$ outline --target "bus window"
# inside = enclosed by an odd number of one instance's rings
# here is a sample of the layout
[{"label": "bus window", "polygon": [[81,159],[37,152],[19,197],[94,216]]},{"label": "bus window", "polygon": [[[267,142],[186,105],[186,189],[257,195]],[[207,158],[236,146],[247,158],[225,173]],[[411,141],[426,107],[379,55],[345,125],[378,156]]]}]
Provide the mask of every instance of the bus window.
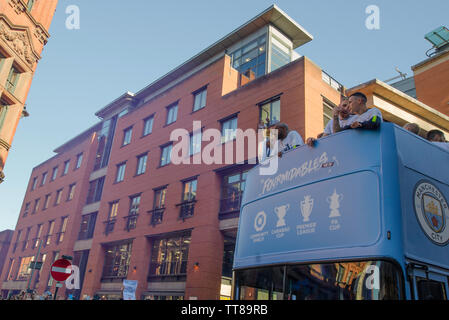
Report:
[{"label": "bus window", "polygon": [[267,268],[251,269],[239,272],[238,277],[242,285],[239,287],[238,298],[241,300],[281,300],[283,297],[283,289],[284,267],[271,267]]},{"label": "bus window", "polygon": [[277,299],[300,300],[394,300],[403,299],[401,271],[392,263],[384,261],[363,261],[359,262],[342,262],[322,264],[292,265],[241,270],[236,270],[236,283],[238,290],[238,298],[244,300],[272,300]]},{"label": "bus window", "polygon": [[447,300],[445,288],[445,284],[442,282],[427,279],[419,277],[416,277],[416,281],[418,294],[418,300]]}]

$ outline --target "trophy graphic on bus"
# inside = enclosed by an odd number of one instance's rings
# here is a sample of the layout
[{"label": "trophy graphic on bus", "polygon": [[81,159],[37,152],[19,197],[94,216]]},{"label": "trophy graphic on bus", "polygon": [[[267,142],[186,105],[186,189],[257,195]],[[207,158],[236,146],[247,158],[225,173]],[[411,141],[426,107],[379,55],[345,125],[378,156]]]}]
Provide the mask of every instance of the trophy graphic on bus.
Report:
[{"label": "trophy graphic on bus", "polygon": [[336,190],[335,188],[333,194],[326,199],[329,204],[330,204],[329,207],[331,210],[329,217],[330,218],[340,217],[341,216],[339,211],[340,205],[340,201],[344,200],[343,199],[343,194],[338,194]]},{"label": "trophy graphic on bus", "polygon": [[285,218],[287,210],[290,208],[290,204],[286,204],[275,208],[274,210],[278,218],[278,220],[276,226],[277,227],[281,227],[286,226]]},{"label": "trophy graphic on bus", "polygon": [[305,199],[300,203],[301,213],[303,217],[303,222],[307,222],[310,221],[310,215],[311,215],[314,203],[314,199],[309,195],[307,195],[303,198]]}]

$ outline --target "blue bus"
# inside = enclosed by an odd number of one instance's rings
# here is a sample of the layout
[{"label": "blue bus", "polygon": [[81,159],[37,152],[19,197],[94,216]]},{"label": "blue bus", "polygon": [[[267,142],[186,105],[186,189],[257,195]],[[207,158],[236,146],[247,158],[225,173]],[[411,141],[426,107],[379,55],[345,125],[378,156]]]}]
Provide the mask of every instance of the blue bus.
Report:
[{"label": "blue bus", "polygon": [[233,265],[234,275],[233,298],[239,300],[397,300],[447,299],[449,270],[449,171],[446,167],[449,163],[449,152],[391,123],[383,123],[379,130],[348,130],[320,139],[314,148],[303,146],[284,154],[279,161],[277,173],[270,175],[261,175],[259,165],[249,171],[243,196]]}]

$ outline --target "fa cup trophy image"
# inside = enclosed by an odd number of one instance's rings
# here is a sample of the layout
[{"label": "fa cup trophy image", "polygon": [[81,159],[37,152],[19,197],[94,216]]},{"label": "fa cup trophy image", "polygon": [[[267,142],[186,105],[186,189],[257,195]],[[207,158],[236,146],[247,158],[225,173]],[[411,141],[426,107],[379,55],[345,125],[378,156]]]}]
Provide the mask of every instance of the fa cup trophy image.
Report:
[{"label": "fa cup trophy image", "polygon": [[339,210],[340,206],[340,201],[342,201],[343,197],[343,195],[341,194],[337,194],[336,190],[335,188],[333,194],[329,197],[327,197],[327,202],[330,203],[329,209],[330,207],[331,211],[331,214],[330,212],[329,218],[341,217]]},{"label": "fa cup trophy image", "polygon": [[314,200],[310,195],[306,195],[308,196],[305,196],[303,201],[301,201],[300,205],[301,209],[301,213],[303,217],[303,222],[307,222],[311,220],[309,218],[311,214],[313,208]]},{"label": "fa cup trophy image", "polygon": [[289,208],[290,206],[288,203],[287,205],[283,205],[275,208],[274,210],[278,218],[278,220],[276,226],[277,227],[281,227],[286,226],[285,218],[286,212]]}]

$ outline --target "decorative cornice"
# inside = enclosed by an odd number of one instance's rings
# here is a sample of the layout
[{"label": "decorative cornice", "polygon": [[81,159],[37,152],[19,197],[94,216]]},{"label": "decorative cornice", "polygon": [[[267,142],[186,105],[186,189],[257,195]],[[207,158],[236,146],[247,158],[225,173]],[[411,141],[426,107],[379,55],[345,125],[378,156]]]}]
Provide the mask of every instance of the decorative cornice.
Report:
[{"label": "decorative cornice", "polygon": [[9,3],[10,6],[13,7],[16,13],[19,14],[26,11],[27,8],[26,7],[24,3],[19,0],[10,0]]},{"label": "decorative cornice", "polygon": [[48,41],[48,39],[50,36],[46,29],[43,27],[41,23],[37,22],[31,14],[32,13],[28,12],[27,7],[23,0],[10,0],[9,5],[14,8],[15,12],[19,15],[22,13],[26,13],[35,26],[34,36],[43,44],[45,45]]},{"label": "decorative cornice", "polygon": [[[31,42],[29,33],[28,28],[18,27],[13,27],[9,21],[7,20],[5,16],[0,15],[0,39],[5,40],[11,49],[21,58],[27,63],[30,68],[33,68],[34,64],[41,58],[34,50]],[[19,30],[12,30],[17,29]]]}]

